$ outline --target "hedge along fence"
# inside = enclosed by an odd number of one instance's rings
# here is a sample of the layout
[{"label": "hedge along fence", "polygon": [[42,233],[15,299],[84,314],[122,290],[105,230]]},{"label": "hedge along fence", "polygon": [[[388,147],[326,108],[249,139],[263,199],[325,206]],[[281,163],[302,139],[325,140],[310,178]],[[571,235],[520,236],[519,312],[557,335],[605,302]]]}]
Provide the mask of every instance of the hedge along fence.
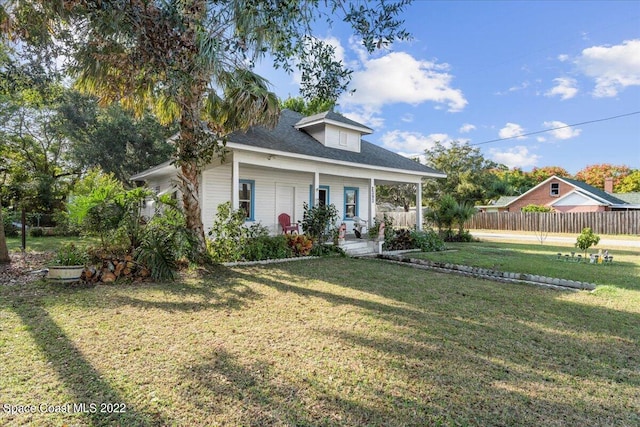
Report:
[{"label": "hedge along fence", "polygon": [[507,230],[520,231],[541,231],[553,233],[580,233],[584,227],[589,227],[597,234],[617,234],[640,235],[640,211],[608,211],[606,212],[552,213],[522,212],[484,212],[475,214],[470,220],[465,223],[465,228],[472,229]]}]

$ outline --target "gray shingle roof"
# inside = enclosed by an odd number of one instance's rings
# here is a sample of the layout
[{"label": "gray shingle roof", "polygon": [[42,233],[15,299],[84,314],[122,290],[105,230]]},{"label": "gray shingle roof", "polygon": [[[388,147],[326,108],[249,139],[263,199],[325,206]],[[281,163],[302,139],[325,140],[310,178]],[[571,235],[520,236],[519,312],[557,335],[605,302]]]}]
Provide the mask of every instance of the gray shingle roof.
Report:
[{"label": "gray shingle roof", "polygon": [[615,196],[619,199],[624,201],[627,203],[632,204],[636,204],[640,205],[640,192],[633,192],[629,193],[616,193]]},{"label": "gray shingle roof", "polygon": [[[354,152],[333,148],[326,147],[302,130],[297,130],[294,126],[304,118],[301,114],[288,110],[283,110],[278,123],[274,129],[270,129],[260,126],[253,127],[246,132],[237,132],[230,134],[227,141],[253,147],[274,150],[295,154],[311,156],[326,159],[402,170],[423,173],[427,175],[444,175],[443,173],[361,139],[361,153]],[[348,121],[360,127],[365,126],[345,118],[337,113],[329,112],[333,121],[338,116],[342,122]]]},{"label": "gray shingle roof", "polygon": [[610,204],[616,205],[628,203],[619,198],[598,188],[592,186],[581,181],[576,180],[567,178],[560,178],[563,180],[573,185],[578,188],[594,195],[606,201]]},{"label": "gray shingle roof", "polygon": [[357,122],[347,118],[333,111],[327,111],[325,112],[316,114],[308,117],[304,117],[295,124],[299,127],[302,127],[306,124],[315,122],[322,119],[330,120],[334,121],[348,125],[361,128],[367,133],[371,133],[374,131],[372,129]]}]

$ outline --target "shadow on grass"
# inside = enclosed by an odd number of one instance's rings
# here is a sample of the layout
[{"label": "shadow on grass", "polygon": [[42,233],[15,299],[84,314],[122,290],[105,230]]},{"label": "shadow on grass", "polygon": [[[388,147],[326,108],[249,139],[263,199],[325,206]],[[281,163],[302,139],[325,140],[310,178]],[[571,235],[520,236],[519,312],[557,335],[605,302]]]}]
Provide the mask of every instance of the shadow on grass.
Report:
[{"label": "shadow on grass", "polygon": [[[84,414],[80,416],[83,421],[95,426],[111,426],[115,425],[130,426],[152,426],[166,424],[159,414],[148,414],[135,409],[134,405],[128,402],[101,377],[99,372],[95,370],[65,333],[50,316],[39,300],[31,300],[17,299],[12,301],[10,305],[26,327],[39,349],[43,353],[70,393],[73,397],[71,404],[77,403],[96,404],[97,412]],[[122,413],[100,412],[100,404],[126,404],[126,412]],[[77,415],[69,421],[75,422]]]},{"label": "shadow on grass", "polygon": [[[437,414],[437,408],[417,403],[412,399],[410,410],[400,410],[392,404],[381,407],[350,400],[348,396],[335,393],[325,378],[319,378],[315,372],[310,372],[306,377],[297,378],[295,383],[285,380],[265,361],[257,360],[249,364],[241,364],[237,358],[221,347],[213,351],[211,356],[197,365],[183,371],[182,392],[202,413],[215,414],[223,419],[222,425],[264,426],[268,425],[327,426],[394,425],[424,425],[429,420],[439,420],[444,418]],[[380,400],[393,403],[401,401],[399,397],[393,396],[381,387],[375,392]]]},{"label": "shadow on grass", "polygon": [[[332,304],[345,304],[364,309],[375,317],[386,319],[398,325],[411,327],[422,342],[421,331],[427,330],[443,332],[442,340],[461,340],[461,345],[473,346],[473,341],[485,336],[494,341],[504,340],[505,353],[501,356],[516,363],[526,363],[528,353],[515,351],[510,342],[529,336],[538,341],[540,347],[551,354],[559,350],[563,356],[578,355],[593,368],[587,371],[609,381],[619,382],[619,370],[634,370],[640,358],[637,344],[640,340],[640,329],[633,326],[640,323],[640,314],[620,311],[597,306],[589,306],[556,298],[558,292],[518,286],[479,281],[476,286],[460,288],[444,283],[440,279],[454,276],[416,270],[414,278],[423,274],[429,285],[420,287],[421,293],[430,293],[429,298],[418,300],[413,292],[416,283],[397,283],[392,286],[373,287],[368,280],[355,281],[344,277],[338,269],[325,269],[319,279],[337,286],[374,294],[403,303],[399,305],[388,304],[296,285],[262,275],[252,275],[244,278],[285,292],[291,292],[306,297],[320,298]],[[577,363],[557,367],[560,371],[579,377],[584,369]],[[384,266],[375,260],[351,260],[347,263],[367,263],[381,270],[397,266]],[[309,276],[299,275],[301,284],[308,280]],[[502,330],[510,332],[508,336],[501,336]],[[239,271],[235,273],[240,277],[245,275]],[[598,335],[596,340],[588,336]],[[640,377],[636,380],[640,387]]]}]

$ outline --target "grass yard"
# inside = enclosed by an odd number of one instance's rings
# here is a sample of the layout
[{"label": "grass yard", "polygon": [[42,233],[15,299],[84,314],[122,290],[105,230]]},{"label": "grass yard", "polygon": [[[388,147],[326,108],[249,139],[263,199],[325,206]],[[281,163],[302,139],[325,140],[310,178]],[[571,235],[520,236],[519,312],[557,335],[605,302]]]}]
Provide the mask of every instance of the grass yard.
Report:
[{"label": "grass yard", "polygon": [[[568,254],[572,251],[576,251],[576,255],[582,253],[574,247],[570,245],[523,243],[488,242],[472,242],[470,243],[446,243],[450,251],[423,253],[413,253],[407,256],[415,258],[494,269],[504,271],[534,274],[593,283],[600,286],[606,286],[610,292],[616,292],[615,288],[632,290],[640,292],[640,251],[629,248],[610,249],[610,254],[614,256],[613,264],[589,264],[589,260],[584,260],[580,263],[557,260],[557,253]],[[597,247],[589,249],[590,253],[597,253]]]},{"label": "grass yard", "polygon": [[[525,285],[511,285],[420,270],[374,260],[331,258],[251,267],[221,268],[212,276],[194,276],[174,284],[103,285],[92,288],[52,286],[39,281],[22,287],[0,283],[0,408],[35,405],[35,413],[10,415],[0,410],[1,425],[150,425],[204,426],[227,425],[370,426],[431,425],[456,426],[630,426],[640,424],[640,289],[628,285],[605,292],[562,292]],[[113,404],[103,410],[126,409],[124,413],[80,413],[40,413],[65,408],[64,403]]]},{"label": "grass yard", "polygon": [[[82,245],[95,245],[99,244],[99,240],[97,238],[89,237],[60,237],[56,236],[36,237],[26,236],[26,251],[29,252],[33,251],[38,252],[49,251],[54,252],[58,250],[63,244],[71,242]],[[21,237],[6,238],[9,251],[20,251],[22,246]]]}]

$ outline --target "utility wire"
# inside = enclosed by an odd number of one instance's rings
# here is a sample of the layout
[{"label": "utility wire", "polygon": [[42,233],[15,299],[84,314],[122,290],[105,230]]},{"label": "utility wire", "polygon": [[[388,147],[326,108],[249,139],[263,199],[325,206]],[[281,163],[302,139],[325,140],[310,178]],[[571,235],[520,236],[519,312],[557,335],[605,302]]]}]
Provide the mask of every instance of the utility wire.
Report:
[{"label": "utility wire", "polygon": [[520,134],[508,137],[495,139],[473,144],[469,144],[470,146],[474,146],[487,144],[501,141],[519,138],[538,134],[571,127],[589,124],[593,123],[606,121],[629,116],[637,114],[640,114],[640,111],[633,112],[610,117],[582,122],[578,123],[565,125],[561,126],[538,131],[522,134]]}]

